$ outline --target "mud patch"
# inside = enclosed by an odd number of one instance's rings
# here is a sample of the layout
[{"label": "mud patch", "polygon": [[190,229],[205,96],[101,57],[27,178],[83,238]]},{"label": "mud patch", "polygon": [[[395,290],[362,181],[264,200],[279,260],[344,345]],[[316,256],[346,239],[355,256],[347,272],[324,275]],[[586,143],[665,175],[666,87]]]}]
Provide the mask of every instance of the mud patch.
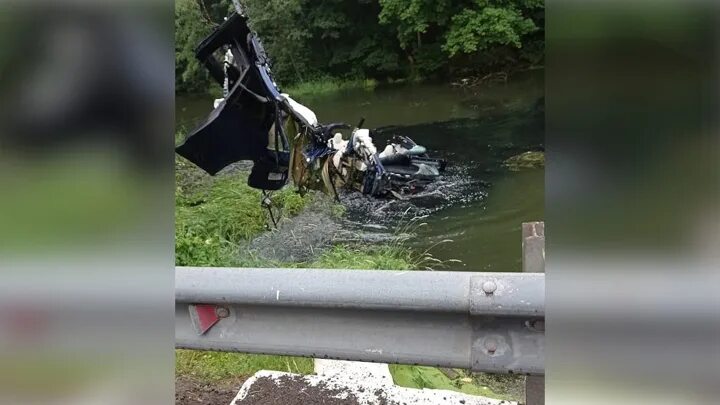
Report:
[{"label": "mud patch", "polygon": [[230,403],[236,395],[246,378],[240,378],[222,382],[206,382],[187,376],[178,376],[175,380],[175,405],[226,405]]},{"label": "mud patch", "polygon": [[309,383],[301,376],[283,376],[276,379],[265,377],[259,378],[255,381],[245,397],[235,402],[236,405],[277,405],[281,404],[288,405],[359,405],[360,403],[355,395],[342,389],[331,388],[322,383],[315,385]]}]

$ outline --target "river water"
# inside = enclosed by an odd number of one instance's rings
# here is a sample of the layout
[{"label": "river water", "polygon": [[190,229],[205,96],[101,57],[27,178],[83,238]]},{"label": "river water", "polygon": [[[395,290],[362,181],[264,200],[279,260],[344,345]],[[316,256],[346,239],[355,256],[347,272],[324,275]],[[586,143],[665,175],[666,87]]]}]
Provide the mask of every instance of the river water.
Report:
[{"label": "river water", "polygon": [[[377,129],[376,144],[382,147],[384,139],[395,134],[407,135],[428,149],[431,155],[447,158],[450,163],[446,174],[424,197],[406,201],[378,200],[356,194],[341,197],[348,208],[347,215],[348,225],[369,232],[394,233],[415,217],[413,229],[414,237],[407,242],[419,251],[431,248],[430,253],[452,270],[493,271],[521,271],[521,222],[544,219],[544,170],[532,169],[514,172],[501,166],[505,159],[528,150],[538,150],[544,148],[543,70],[537,70],[516,75],[506,83],[494,83],[468,90],[447,84],[413,84],[382,86],[372,91],[356,90],[315,97],[305,97],[298,100],[315,111],[321,122],[347,122],[355,125],[361,117],[365,118],[364,127]],[[178,97],[176,103],[176,119],[179,125],[192,127],[210,111],[212,100],[207,97]]]}]

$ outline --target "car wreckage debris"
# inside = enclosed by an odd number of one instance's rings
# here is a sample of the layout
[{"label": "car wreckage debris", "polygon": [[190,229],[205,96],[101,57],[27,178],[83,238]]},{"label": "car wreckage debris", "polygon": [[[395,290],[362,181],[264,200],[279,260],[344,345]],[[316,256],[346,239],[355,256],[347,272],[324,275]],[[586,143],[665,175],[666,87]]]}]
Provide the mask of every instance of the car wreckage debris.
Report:
[{"label": "car wreckage debris", "polygon": [[241,13],[233,13],[196,47],[196,56],[208,70],[211,76],[223,89],[223,98],[215,100],[213,109],[208,116],[176,149],[177,153],[213,176],[228,165],[241,160],[251,160],[253,164],[247,185],[263,191],[263,205],[271,208],[270,192],[283,188],[290,178],[300,193],[314,188],[339,199],[339,189],[349,189],[376,197],[400,198],[421,191],[430,183],[436,180],[445,169],[446,161],[428,156],[426,148],[403,136],[395,136],[381,151],[374,145],[371,130],[362,127],[364,119],[354,128],[344,123],[320,124],[314,112],[280,91],[273,79],[269,59],[256,33],[249,29],[246,16]]}]

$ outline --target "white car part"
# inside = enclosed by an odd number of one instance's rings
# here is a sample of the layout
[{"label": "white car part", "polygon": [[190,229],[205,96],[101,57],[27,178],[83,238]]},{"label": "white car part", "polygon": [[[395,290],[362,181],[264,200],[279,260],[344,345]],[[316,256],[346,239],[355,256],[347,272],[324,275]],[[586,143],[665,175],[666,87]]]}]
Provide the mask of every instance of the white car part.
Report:
[{"label": "white car part", "polygon": [[379,154],[379,156],[381,159],[386,157],[394,155],[396,153],[394,148],[393,145],[387,145],[383,151]]},{"label": "white car part", "polygon": [[378,152],[373,143],[368,129],[356,129],[353,133],[352,137],[354,150],[359,153],[362,157],[368,158]]},{"label": "white car part", "polygon": [[316,114],[311,110],[307,107],[299,103],[293,99],[286,93],[282,93],[281,96],[284,97],[293,111],[304,119],[312,126],[318,125],[318,120]]}]

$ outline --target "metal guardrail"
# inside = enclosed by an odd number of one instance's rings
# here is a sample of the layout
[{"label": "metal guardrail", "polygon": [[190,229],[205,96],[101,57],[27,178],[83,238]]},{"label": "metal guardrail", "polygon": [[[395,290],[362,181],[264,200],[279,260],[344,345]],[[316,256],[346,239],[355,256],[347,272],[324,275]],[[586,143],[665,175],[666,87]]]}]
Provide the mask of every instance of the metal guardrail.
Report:
[{"label": "metal guardrail", "polygon": [[542,273],[495,273],[351,270],[197,268],[177,267],[176,272],[176,347],[181,348],[302,356],[361,361],[413,364],[470,369],[484,372],[544,374],[544,327],[545,279]]},{"label": "metal guardrail", "polygon": [[[544,222],[528,222],[522,224],[522,270],[526,273],[544,273],[545,269],[545,245]],[[544,376],[528,376],[525,380],[525,405],[545,405],[545,380]]]}]

